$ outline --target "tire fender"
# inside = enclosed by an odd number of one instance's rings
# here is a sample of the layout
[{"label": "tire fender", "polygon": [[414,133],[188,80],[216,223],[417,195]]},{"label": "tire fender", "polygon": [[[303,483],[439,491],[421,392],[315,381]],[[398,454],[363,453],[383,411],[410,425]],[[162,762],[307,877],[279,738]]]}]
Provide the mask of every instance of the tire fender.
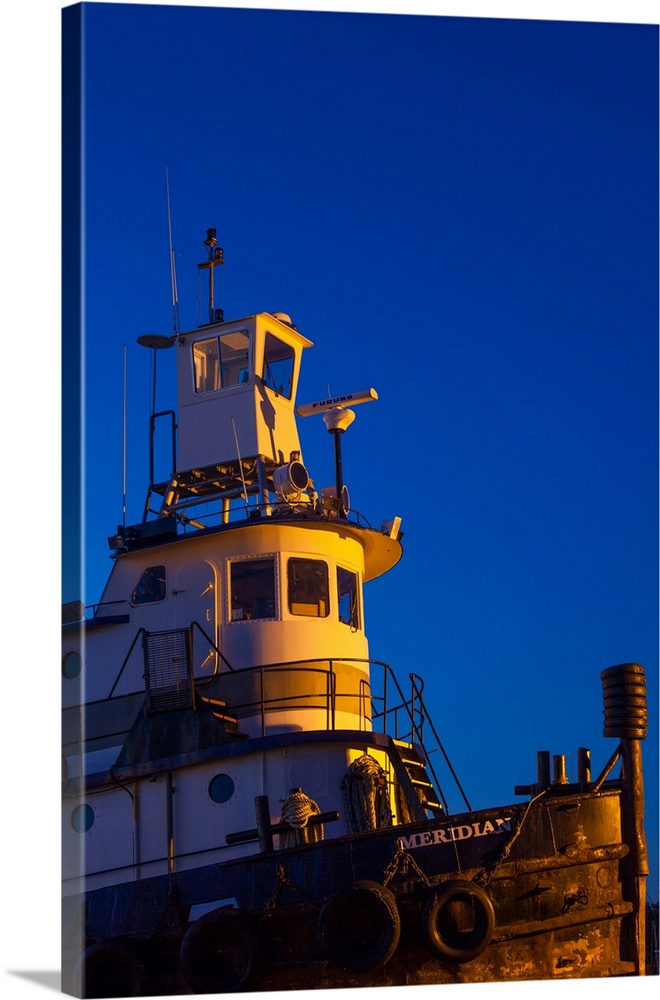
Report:
[{"label": "tire fender", "polygon": [[183,939],[180,951],[181,970],[188,985],[196,993],[220,993],[245,991],[253,988],[259,977],[261,954],[257,923],[249,913],[231,907],[215,910],[203,915],[190,926]]},{"label": "tire fender", "polygon": [[445,882],[430,895],[422,911],[422,929],[432,950],[442,959],[459,963],[471,961],[483,952],[491,941],[495,926],[495,915],[492,901],[486,891],[474,882],[456,879]]},{"label": "tire fender", "polygon": [[113,997],[138,997],[145,994],[148,972],[140,943],[129,939],[115,938],[107,938],[98,941],[86,949],[79,960],[74,973],[74,982],[77,995],[90,999]]},{"label": "tire fender", "polygon": [[319,934],[324,957],[336,965],[347,970],[360,971],[378,968],[390,959],[397,947],[401,931],[401,922],[395,897],[389,889],[371,880],[360,880],[341,890],[329,899],[322,909],[319,919]]}]

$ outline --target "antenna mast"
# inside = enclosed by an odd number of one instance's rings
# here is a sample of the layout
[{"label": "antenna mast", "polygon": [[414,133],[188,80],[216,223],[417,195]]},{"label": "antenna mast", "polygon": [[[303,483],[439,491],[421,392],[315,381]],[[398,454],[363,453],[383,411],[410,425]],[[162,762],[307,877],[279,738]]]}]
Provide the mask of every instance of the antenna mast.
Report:
[{"label": "antenna mast", "polygon": [[180,333],[178,294],[176,278],[176,267],[172,236],[171,209],[170,197],[169,174],[168,167],[166,167],[166,182],[167,204],[169,247],[171,277],[172,295],[174,335],[178,337]]},{"label": "antenna mast", "polygon": [[209,323],[222,322],[223,318],[223,311],[214,307],[214,270],[216,266],[225,263],[223,256],[223,248],[218,246],[215,228],[208,228],[206,234],[207,237],[203,244],[208,248],[209,256],[208,260],[199,264],[199,269],[209,269]]},{"label": "antenna mast", "polygon": [[123,425],[122,430],[122,528],[126,527],[126,508],[127,486],[127,428],[126,424],[127,420],[127,361],[126,344],[123,348],[123,392],[122,407],[123,411],[122,422]]}]

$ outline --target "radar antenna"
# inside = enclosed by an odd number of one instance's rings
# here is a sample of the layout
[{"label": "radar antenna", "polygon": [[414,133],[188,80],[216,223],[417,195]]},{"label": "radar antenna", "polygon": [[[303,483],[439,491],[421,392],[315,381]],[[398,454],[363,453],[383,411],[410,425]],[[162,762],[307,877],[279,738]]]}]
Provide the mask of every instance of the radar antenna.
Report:
[{"label": "radar antenna", "polygon": [[349,505],[343,479],[341,448],[341,436],[354,420],[355,416],[354,412],[343,404],[349,403],[355,405],[361,403],[378,400],[378,395],[375,389],[370,389],[328,398],[307,404],[302,404],[296,407],[297,415],[303,417],[318,413],[323,413],[323,419],[327,429],[334,439],[335,477],[336,481],[335,490],[335,497],[338,513],[345,518]]}]

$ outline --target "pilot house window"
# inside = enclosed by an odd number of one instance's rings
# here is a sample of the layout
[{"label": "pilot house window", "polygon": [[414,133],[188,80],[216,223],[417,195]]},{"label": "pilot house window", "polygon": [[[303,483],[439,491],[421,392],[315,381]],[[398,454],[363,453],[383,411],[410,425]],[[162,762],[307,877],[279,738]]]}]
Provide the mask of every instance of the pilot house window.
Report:
[{"label": "pilot house window", "polygon": [[358,574],[337,566],[338,597],[339,620],[354,629],[360,628]]},{"label": "pilot house window", "polygon": [[204,393],[224,388],[245,384],[249,379],[250,374],[249,363],[249,337],[246,331],[239,330],[225,333],[220,336],[198,341],[192,345],[195,388],[196,393]]},{"label": "pilot house window", "polygon": [[290,558],[288,562],[288,592],[289,610],[290,614],[315,617],[327,617],[329,610],[329,598],[328,567],[324,561],[314,559],[298,558]]},{"label": "pilot house window", "polygon": [[264,384],[276,393],[287,398],[291,398],[292,392],[294,361],[295,354],[294,349],[268,332],[265,339],[263,378]]},{"label": "pilot house window", "polygon": [[138,605],[158,602],[164,600],[166,596],[166,571],[165,566],[154,566],[144,570],[131,596],[131,604]]},{"label": "pilot house window", "polygon": [[276,617],[276,587],[275,562],[273,558],[253,559],[230,563],[230,596],[231,602],[230,615],[231,621],[239,621],[259,619],[272,619]]}]

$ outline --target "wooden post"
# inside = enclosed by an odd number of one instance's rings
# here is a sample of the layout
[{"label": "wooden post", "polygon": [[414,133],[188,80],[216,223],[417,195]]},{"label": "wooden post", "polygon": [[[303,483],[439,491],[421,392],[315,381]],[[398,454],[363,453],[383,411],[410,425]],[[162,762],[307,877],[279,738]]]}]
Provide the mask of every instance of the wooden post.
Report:
[{"label": "wooden post", "polygon": [[271,828],[269,800],[267,795],[255,796],[255,807],[257,827],[259,843],[261,852],[272,853],[274,848],[273,843],[273,837]]}]

